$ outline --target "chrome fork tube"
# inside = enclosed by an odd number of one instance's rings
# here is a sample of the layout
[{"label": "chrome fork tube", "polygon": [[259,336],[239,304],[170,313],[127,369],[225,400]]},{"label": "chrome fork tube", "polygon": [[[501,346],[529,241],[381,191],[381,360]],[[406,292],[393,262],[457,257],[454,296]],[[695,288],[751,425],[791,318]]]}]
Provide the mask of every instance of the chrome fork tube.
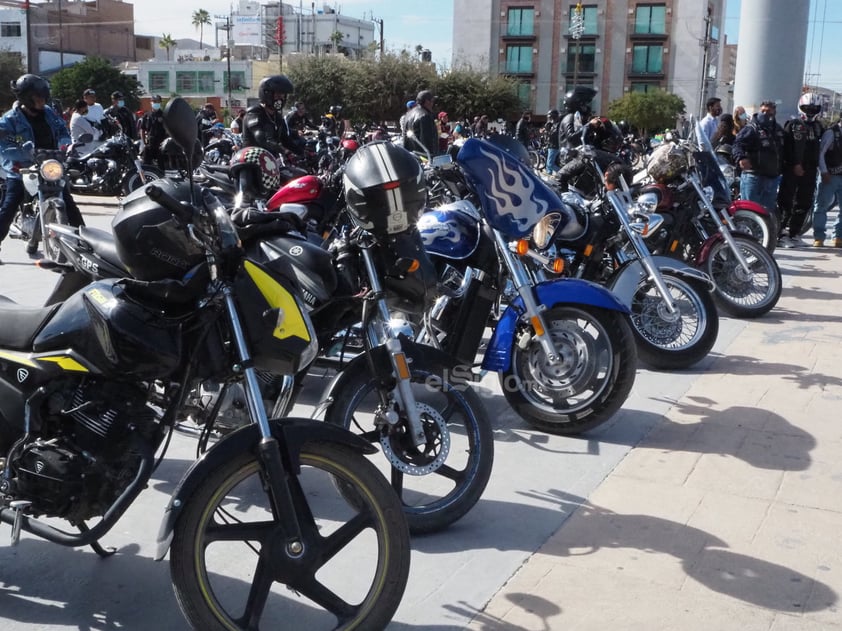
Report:
[{"label": "chrome fork tube", "polygon": [[523,302],[528,317],[538,340],[544,351],[547,361],[551,364],[557,364],[560,359],[557,351],[550,337],[546,331],[546,325],[541,313],[542,309],[538,304],[533,293],[533,286],[523,263],[512,254],[504,237],[500,231],[494,229],[493,232],[499,253],[510,274],[514,285]]},{"label": "chrome fork tube", "polygon": [[697,175],[691,173],[689,180],[699,198],[717,227],[718,232],[722,235],[724,239],[734,254],[740,265],[747,274],[751,274],[752,271],[727,226],[723,223],[711,202],[704,193]]}]

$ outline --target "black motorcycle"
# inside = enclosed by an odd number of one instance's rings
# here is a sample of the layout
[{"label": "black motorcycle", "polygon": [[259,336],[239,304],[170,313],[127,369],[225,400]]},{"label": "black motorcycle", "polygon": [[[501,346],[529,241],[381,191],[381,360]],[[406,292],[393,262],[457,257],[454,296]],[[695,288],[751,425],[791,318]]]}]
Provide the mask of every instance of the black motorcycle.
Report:
[{"label": "black motorcycle", "polygon": [[[158,535],[158,560],[170,552],[172,578],[178,602],[193,628],[255,629],[307,620],[306,628],[385,628],[398,606],[408,578],[410,553],[408,530],[395,493],[364,455],[374,450],[369,443],[340,428],[304,419],[268,419],[259,392],[257,370],[294,375],[316,354],[316,334],[289,278],[245,256],[228,213],[211,194],[161,180],[129,195],[114,220],[115,247],[133,278],[93,282],[58,305],[36,309],[3,302],[0,312],[0,382],[5,393],[0,404],[0,520],[12,525],[13,545],[24,531],[65,546],[89,545],[101,556],[112,554],[99,543],[150,480],[188,392],[201,380],[243,384],[251,424],[221,439],[191,467],[174,491]],[[169,133],[183,146],[191,146],[197,132],[191,107],[181,98],[170,100],[164,113]],[[79,532],[63,530],[41,518],[65,520]]]},{"label": "black motorcycle", "polygon": [[117,196],[126,195],[147,183],[162,177],[163,173],[156,167],[142,164],[139,156],[142,152],[139,146],[140,141],[134,141],[123,133],[119,132],[104,141],[92,141],[87,134],[83,137],[86,142],[76,144],[67,156],[67,176],[72,192],[87,195]]}]

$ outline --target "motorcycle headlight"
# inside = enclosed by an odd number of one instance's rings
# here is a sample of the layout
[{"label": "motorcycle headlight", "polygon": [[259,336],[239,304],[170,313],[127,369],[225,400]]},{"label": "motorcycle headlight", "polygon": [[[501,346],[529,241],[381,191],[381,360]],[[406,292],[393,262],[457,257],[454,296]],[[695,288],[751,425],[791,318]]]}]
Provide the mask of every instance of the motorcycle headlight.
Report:
[{"label": "motorcycle headlight", "polygon": [[43,179],[49,182],[54,182],[61,179],[64,174],[64,168],[61,162],[51,159],[43,162],[40,168],[40,172]]}]

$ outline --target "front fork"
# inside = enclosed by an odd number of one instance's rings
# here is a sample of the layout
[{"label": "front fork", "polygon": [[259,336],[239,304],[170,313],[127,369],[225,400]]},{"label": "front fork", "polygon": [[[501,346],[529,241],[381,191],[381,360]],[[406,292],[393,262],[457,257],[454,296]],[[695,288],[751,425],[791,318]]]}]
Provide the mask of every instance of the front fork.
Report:
[{"label": "front fork", "polygon": [[362,246],[361,251],[366,268],[372,292],[375,297],[375,303],[379,313],[380,326],[371,325],[367,327],[367,332],[371,346],[376,346],[384,342],[390,359],[392,370],[396,378],[395,395],[398,403],[406,414],[409,429],[414,447],[426,446],[427,440],[420,414],[411,385],[411,375],[407,359],[397,336],[389,325],[391,317],[383,295],[383,290],[370,249]]},{"label": "front fork", "polygon": [[38,203],[38,218],[34,225],[32,234],[28,243],[31,248],[37,247],[39,241],[44,241],[45,237],[48,233],[48,225],[45,219],[46,209],[52,204],[56,210],[55,222],[60,223],[66,223],[67,221],[64,201],[61,195],[61,191],[53,195],[43,195],[39,190]]},{"label": "front fork", "polygon": [[536,301],[533,291],[533,286],[523,263],[512,254],[504,237],[498,230],[494,230],[494,235],[499,253],[510,274],[513,284],[524,305],[525,313],[542,348],[549,364],[557,364],[560,360],[559,355],[552,341],[551,337],[547,334],[545,322],[541,313],[543,309]]},{"label": "front fork", "polygon": [[698,198],[705,207],[709,215],[717,227],[718,231],[730,248],[738,262],[746,274],[751,275],[752,271],[746,259],[737,244],[728,225],[723,221],[710,200],[705,193],[697,177],[698,176],[692,175],[689,180],[695,191]]},{"label": "front fork", "polygon": [[143,167],[142,161],[139,157],[134,159],[134,163],[138,174],[143,185],[145,185],[147,182],[146,176]]}]

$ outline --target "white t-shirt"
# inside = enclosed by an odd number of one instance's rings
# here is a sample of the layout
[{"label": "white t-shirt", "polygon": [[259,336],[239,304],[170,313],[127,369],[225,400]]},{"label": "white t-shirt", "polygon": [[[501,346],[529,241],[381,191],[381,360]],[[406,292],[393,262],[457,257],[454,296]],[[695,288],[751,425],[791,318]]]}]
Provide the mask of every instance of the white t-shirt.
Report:
[{"label": "white t-shirt", "polygon": [[86,133],[93,135],[93,141],[98,141],[102,133],[100,129],[95,128],[87,117],[87,115],[84,116],[77,112],[74,112],[71,117],[70,124],[70,133],[72,141],[77,142],[80,137]]},{"label": "white t-shirt", "polygon": [[99,103],[95,103],[88,106],[88,112],[85,117],[91,122],[97,122],[101,121],[104,117],[104,110],[103,106]]}]

